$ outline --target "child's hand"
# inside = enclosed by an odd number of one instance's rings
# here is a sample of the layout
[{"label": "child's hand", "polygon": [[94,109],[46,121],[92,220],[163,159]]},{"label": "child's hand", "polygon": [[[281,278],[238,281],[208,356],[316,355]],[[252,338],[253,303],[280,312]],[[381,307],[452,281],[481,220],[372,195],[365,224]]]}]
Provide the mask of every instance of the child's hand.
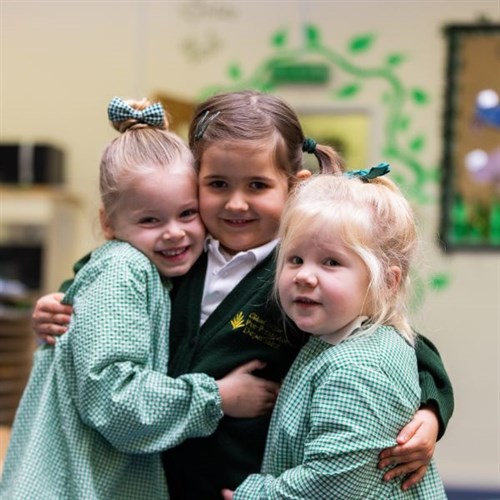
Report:
[{"label": "child's hand", "polygon": [[439,428],[439,423],[437,417],[432,409],[427,408],[417,411],[412,421],[402,429],[397,438],[398,445],[384,450],[379,454],[380,460],[378,466],[381,470],[391,464],[396,466],[384,475],[384,480],[387,481],[403,475],[407,476],[402,485],[402,489],[406,490],[421,480],[427,471],[428,465],[432,458],[437,440]]},{"label": "child's hand", "polygon": [[32,315],[31,322],[32,327],[38,337],[45,342],[51,345],[55,344],[55,336],[63,334],[67,331],[67,325],[69,324],[72,311],[72,307],[61,303],[64,294],[60,293],[54,293],[43,296],[39,299],[36,304]]},{"label": "child's hand", "polygon": [[258,360],[254,360],[235,369],[223,378],[217,381],[222,400],[222,409],[225,415],[240,418],[250,418],[263,415],[272,410],[279,391],[279,384],[256,376],[252,375],[253,371],[264,368],[265,364]]},{"label": "child's hand", "polygon": [[233,500],[234,492],[233,490],[225,489],[223,489],[221,493],[222,493],[222,496],[223,500]]}]

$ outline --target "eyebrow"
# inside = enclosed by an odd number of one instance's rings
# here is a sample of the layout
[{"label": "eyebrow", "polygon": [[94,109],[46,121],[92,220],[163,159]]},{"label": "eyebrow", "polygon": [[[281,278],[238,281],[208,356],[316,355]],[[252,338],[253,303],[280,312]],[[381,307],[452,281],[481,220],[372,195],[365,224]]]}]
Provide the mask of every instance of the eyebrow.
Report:
[{"label": "eyebrow", "polygon": [[[244,177],[244,180],[251,181],[258,181],[273,182],[276,180],[275,179],[271,177],[261,176],[247,176],[249,177]],[[199,176],[200,178],[205,180],[218,179],[226,179],[230,177],[229,175],[225,174],[212,174],[208,175],[203,175]]]}]

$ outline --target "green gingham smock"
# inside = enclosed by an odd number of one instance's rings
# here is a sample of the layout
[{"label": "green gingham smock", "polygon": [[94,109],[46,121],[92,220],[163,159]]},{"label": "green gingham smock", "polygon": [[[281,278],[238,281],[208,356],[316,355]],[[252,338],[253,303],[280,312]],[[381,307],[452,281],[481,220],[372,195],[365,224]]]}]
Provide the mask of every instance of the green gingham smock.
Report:
[{"label": "green gingham smock", "polygon": [[410,421],[420,404],[420,390],[414,349],[391,327],[380,327],[372,333],[347,339],[336,345],[331,345],[316,337],[311,337],[299,354],[283,383],[270,426],[261,473],[250,475],[235,492],[235,500],[312,499],[318,500],[357,499],[417,498],[436,500],[447,497],[433,462],[422,482],[403,493],[399,479],[386,483],[382,482],[383,471],[377,469],[378,455],[382,449],[395,445],[395,437],[403,426]]},{"label": "green gingham smock", "polygon": [[158,451],[174,446],[189,437],[208,435],[214,431],[222,414],[218,389],[214,379],[203,374],[185,375],[175,379],[166,376],[169,350],[168,333],[170,314],[169,283],[160,277],[155,267],[143,254],[126,243],[114,241],[105,244],[94,252],[91,259],[78,273],[63,301],[73,304],[74,310],[69,332],[57,340],[56,347],[42,346],[37,350],[31,375],[15,419],[0,488],[0,499],[92,500],[167,499],[168,494]]}]

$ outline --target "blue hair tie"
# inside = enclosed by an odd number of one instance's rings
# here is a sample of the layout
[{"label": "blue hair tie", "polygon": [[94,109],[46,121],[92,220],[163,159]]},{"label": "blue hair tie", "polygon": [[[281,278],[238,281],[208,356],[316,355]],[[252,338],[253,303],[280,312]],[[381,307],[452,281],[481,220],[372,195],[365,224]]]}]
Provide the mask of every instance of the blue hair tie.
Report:
[{"label": "blue hair tie", "polygon": [[303,143],[302,147],[302,151],[307,153],[312,154],[315,152],[317,144],[314,140],[310,138],[306,138]]},{"label": "blue hair tie", "polygon": [[165,113],[161,104],[157,103],[140,110],[135,109],[118,97],[114,97],[108,105],[108,117],[111,122],[122,122],[133,118],[139,122],[153,126],[160,126],[164,124],[165,120]]},{"label": "blue hair tie", "polygon": [[348,171],[343,174],[350,178],[358,178],[364,182],[368,182],[368,181],[387,174],[391,171],[391,166],[387,163],[379,163],[379,164],[369,169]]}]

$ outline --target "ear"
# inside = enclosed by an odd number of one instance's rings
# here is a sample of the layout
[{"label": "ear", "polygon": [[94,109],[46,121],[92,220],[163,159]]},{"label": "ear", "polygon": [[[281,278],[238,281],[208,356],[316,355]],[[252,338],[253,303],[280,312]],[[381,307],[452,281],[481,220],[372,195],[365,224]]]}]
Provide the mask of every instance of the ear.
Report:
[{"label": "ear", "polygon": [[312,174],[312,172],[306,169],[303,169],[298,172],[296,176],[299,181],[301,181],[305,180],[311,176]]},{"label": "ear", "polygon": [[291,190],[299,183],[305,180],[311,176],[312,175],[311,171],[307,170],[308,169],[305,169],[301,170],[296,174],[292,177],[291,176],[288,181],[289,187],[288,185],[290,191]]},{"label": "ear", "polygon": [[401,282],[402,274],[400,267],[396,266],[391,266],[388,271],[388,275],[387,277],[390,289],[395,292],[399,286],[400,282]]},{"label": "ear", "polygon": [[115,235],[114,230],[112,226],[112,224],[108,217],[106,215],[104,207],[102,205],[99,209],[99,217],[101,226],[105,239],[110,240],[114,239]]}]

